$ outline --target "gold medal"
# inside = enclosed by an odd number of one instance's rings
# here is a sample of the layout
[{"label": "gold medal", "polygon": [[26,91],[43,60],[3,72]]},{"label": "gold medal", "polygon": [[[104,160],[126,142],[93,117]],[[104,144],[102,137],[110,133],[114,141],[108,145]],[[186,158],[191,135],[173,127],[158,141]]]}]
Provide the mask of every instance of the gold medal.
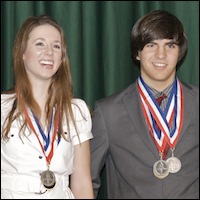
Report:
[{"label": "gold medal", "polygon": [[41,176],[41,180],[45,188],[50,189],[51,189],[55,186],[56,182],[56,179],[54,173],[48,169],[49,170],[47,170],[40,174]]}]

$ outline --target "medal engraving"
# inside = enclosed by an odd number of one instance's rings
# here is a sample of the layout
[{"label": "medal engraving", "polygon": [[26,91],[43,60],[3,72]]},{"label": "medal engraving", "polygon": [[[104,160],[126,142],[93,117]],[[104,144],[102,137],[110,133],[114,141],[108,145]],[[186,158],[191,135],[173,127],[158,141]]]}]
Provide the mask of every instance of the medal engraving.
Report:
[{"label": "medal engraving", "polygon": [[169,167],[166,161],[162,160],[158,160],[160,161],[155,162],[153,166],[153,172],[156,177],[162,179],[168,176],[169,172]]},{"label": "medal engraving", "polygon": [[172,173],[177,173],[181,168],[181,161],[176,157],[173,156],[169,158],[165,161],[168,163],[169,168],[169,172]]},{"label": "medal engraving", "polygon": [[56,180],[55,176],[53,172],[49,170],[47,170],[40,174],[41,176],[41,180],[44,186],[45,187],[49,189],[51,189],[55,186],[56,182]]}]

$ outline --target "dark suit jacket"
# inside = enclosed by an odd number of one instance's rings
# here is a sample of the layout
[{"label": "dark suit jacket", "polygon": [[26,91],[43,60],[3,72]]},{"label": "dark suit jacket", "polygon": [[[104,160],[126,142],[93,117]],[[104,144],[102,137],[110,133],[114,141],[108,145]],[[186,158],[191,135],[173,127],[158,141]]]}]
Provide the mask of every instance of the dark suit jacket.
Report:
[{"label": "dark suit jacket", "polygon": [[[96,196],[100,185],[100,173],[105,163],[106,167],[108,199],[161,199],[165,198],[170,199],[195,199],[199,198],[199,89],[193,86],[183,84],[184,104],[184,118],[182,130],[175,149],[175,156],[180,159],[182,166],[179,172],[172,174],[171,172],[165,179],[158,179],[153,174],[153,164],[160,159],[157,149],[150,135],[149,130],[142,111],[141,102],[136,82],[123,91],[101,100],[97,101],[92,118],[93,122],[92,132],[94,137],[91,141],[91,166],[94,191]],[[171,151],[169,151],[167,157],[171,157]]]}]

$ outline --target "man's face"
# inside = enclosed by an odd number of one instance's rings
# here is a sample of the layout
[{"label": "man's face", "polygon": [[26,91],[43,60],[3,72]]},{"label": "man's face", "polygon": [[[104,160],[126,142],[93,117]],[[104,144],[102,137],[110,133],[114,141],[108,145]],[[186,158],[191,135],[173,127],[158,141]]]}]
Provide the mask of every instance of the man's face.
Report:
[{"label": "man's face", "polygon": [[160,90],[164,89],[170,84],[174,81],[174,79],[176,71],[176,66],[178,61],[179,53],[179,46],[170,39],[158,39],[152,41],[145,45],[143,49],[139,52],[137,58],[140,62],[140,65],[141,75],[144,80],[148,85]]}]

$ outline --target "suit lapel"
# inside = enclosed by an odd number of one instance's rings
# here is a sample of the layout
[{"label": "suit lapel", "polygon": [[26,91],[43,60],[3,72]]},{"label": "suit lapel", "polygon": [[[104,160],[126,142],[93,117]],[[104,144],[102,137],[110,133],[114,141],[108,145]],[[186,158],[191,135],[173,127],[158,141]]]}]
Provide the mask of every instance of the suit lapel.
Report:
[{"label": "suit lapel", "polygon": [[[191,122],[192,117],[194,108],[192,108],[196,105],[194,101],[193,101],[195,98],[193,93],[192,88],[186,86],[182,84],[184,99],[184,109],[183,124],[182,128],[181,133],[177,142],[177,147],[179,143],[185,134],[189,134],[186,131],[187,128]],[[199,112],[198,110],[197,112]]]},{"label": "suit lapel", "polygon": [[137,80],[127,92],[124,96],[123,99],[124,105],[130,118],[132,122],[134,127],[136,128],[137,132],[141,138],[145,145],[154,155],[158,156],[158,151],[156,146],[150,134],[148,126],[145,120],[144,115],[142,110],[142,106],[139,94],[137,87]]}]

